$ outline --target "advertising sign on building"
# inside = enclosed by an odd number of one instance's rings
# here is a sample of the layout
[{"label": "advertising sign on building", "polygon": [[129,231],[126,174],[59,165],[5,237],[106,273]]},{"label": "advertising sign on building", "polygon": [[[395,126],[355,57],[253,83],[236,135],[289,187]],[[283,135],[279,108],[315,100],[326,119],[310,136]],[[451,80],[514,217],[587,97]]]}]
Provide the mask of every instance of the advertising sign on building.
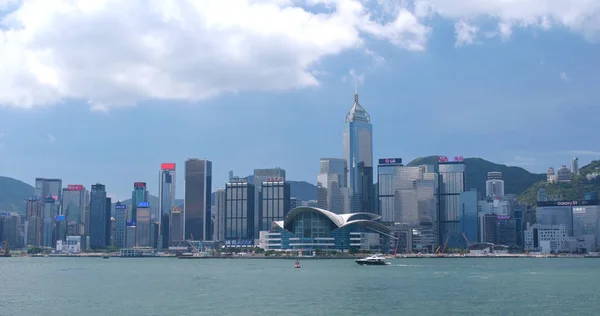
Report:
[{"label": "advertising sign on building", "polygon": [[266,182],[284,182],[283,177],[267,177],[265,181]]},{"label": "advertising sign on building", "polygon": [[402,158],[381,158],[383,159],[379,159],[379,165],[396,164],[402,164]]},{"label": "advertising sign on building", "polygon": [[126,205],[122,204],[117,204],[116,206],[115,204],[115,209],[126,209]]},{"label": "advertising sign on building", "polygon": [[138,202],[137,207],[140,208],[148,208],[150,207],[149,202]]},{"label": "advertising sign on building", "polygon": [[144,188],[146,187],[146,183],[144,182],[135,182],[134,185],[135,188]]},{"label": "advertising sign on building", "polygon": [[161,170],[167,170],[172,171],[170,170],[175,170],[175,163],[162,163],[161,166]]},{"label": "advertising sign on building", "polygon": [[136,226],[136,220],[134,219],[128,219],[126,222],[126,226],[130,227],[135,226]]},{"label": "advertising sign on building", "polygon": [[10,212],[0,212],[0,217],[11,217],[12,215],[12,213]]},{"label": "advertising sign on building", "polygon": [[56,215],[55,217],[55,221],[66,221],[66,216],[64,215]]},{"label": "advertising sign on building", "polygon": [[68,191],[79,191],[83,190],[83,185],[79,184],[70,184],[72,185],[68,185],[67,188]]}]

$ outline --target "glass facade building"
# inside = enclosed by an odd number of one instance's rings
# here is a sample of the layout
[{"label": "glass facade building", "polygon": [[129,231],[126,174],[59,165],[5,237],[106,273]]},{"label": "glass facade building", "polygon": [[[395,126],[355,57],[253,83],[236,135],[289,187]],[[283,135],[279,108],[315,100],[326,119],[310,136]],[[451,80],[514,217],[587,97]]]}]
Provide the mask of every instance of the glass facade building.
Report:
[{"label": "glass facade building", "polygon": [[92,185],[90,196],[90,248],[95,249],[104,249],[110,244],[110,223],[111,199],[106,197],[106,193],[105,186],[101,184]]},{"label": "glass facade building", "polygon": [[225,240],[254,240],[255,204],[255,186],[247,182],[237,182],[235,183],[227,183],[225,191],[226,193],[225,220]]},{"label": "glass facade building", "polygon": [[148,202],[148,195],[147,186],[145,182],[135,182],[134,185],[134,189],[132,192],[132,202],[131,213],[129,219],[136,219],[137,217],[137,212],[138,206],[140,202]]},{"label": "glass facade building", "polygon": [[152,231],[154,228],[151,221],[150,207],[138,207],[136,214],[136,247],[153,247],[152,237],[153,234]]},{"label": "glass facade building", "polygon": [[266,231],[270,230],[273,222],[276,221],[281,221],[290,210],[290,187],[289,183],[283,182],[263,182],[261,187],[260,198],[260,203],[261,208],[259,213],[260,231]]},{"label": "glass facade building", "polygon": [[[477,242],[478,238],[478,192],[475,190],[471,191],[461,192],[459,196],[460,204],[460,213],[458,218],[460,223],[460,232],[462,236],[463,232],[462,240],[456,241],[454,237],[452,245],[449,240],[448,245],[459,247],[464,249],[468,249],[468,244]],[[464,240],[464,236],[469,240]]]},{"label": "glass facade building", "polygon": [[63,189],[62,200],[62,214],[66,216],[66,222],[69,227],[74,227],[68,232],[72,235],[83,235],[84,231],[85,215],[85,210],[88,203],[88,191],[81,185],[68,185],[68,187]]},{"label": "glass facade building", "polygon": [[176,167],[175,163],[161,163],[161,169],[159,173],[159,215],[161,219],[163,214],[168,214],[175,205],[176,181]]},{"label": "glass facade building", "polygon": [[574,237],[582,237],[587,235],[591,235],[595,237],[595,243],[592,251],[600,247],[600,205],[587,205],[585,206],[575,206],[572,208],[573,216],[573,233]]},{"label": "glass facade building", "polygon": [[213,240],[221,242],[225,240],[225,223],[226,201],[226,194],[224,189],[220,188],[215,191],[215,203],[212,209],[213,211]]},{"label": "glass facade building", "polygon": [[439,191],[438,195],[439,201],[439,244],[443,245],[448,241],[447,248],[461,247],[464,243],[464,239],[461,233],[461,226],[460,219],[462,212],[460,197],[460,193],[465,192],[466,180],[465,176],[466,170],[466,165],[462,162],[439,162]]},{"label": "glass facade building", "polygon": [[185,231],[184,239],[201,240],[208,240],[212,239],[211,225],[212,226],[210,210],[211,210],[212,178],[212,162],[207,160],[195,159],[188,159],[185,164],[185,199],[184,203]]},{"label": "glass facade building", "polygon": [[362,194],[361,189],[361,183],[364,179],[361,176],[360,163],[362,162],[363,173],[369,170],[364,167],[371,167],[371,180],[372,178],[373,155],[372,140],[372,126],[370,122],[370,116],[366,111],[359,103],[358,94],[354,94],[354,104],[346,116],[343,137],[344,157],[347,163],[348,173],[349,203],[350,213],[359,212],[364,205],[361,199]]},{"label": "glass facade building", "polygon": [[571,205],[567,205],[563,206],[538,206],[536,209],[536,223],[543,225],[563,225],[565,228],[565,232],[567,236],[573,236],[573,214]]}]

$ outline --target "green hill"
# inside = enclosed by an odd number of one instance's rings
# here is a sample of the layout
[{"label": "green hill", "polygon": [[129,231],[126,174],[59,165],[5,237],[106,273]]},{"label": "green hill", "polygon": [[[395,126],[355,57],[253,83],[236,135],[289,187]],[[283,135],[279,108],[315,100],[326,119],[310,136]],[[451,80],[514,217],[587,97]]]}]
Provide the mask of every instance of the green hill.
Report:
[{"label": "green hill", "polygon": [[25,199],[33,195],[34,193],[34,187],[21,181],[12,178],[0,176],[0,211],[7,212],[15,212],[23,215],[25,211]]},{"label": "green hill", "polygon": [[[591,192],[600,193],[600,160],[596,160],[585,166],[580,169],[580,174],[572,177],[572,182],[548,184],[545,179],[536,183],[535,183],[518,197],[519,200],[530,205],[535,206],[537,201],[537,196],[539,188],[545,188],[548,198],[551,199],[554,197],[564,200],[580,200],[584,198],[585,193]],[[599,176],[589,179],[587,177],[588,175],[592,176],[595,174]]]},{"label": "green hill", "polygon": [[[537,174],[531,173],[520,167],[509,166],[498,164],[479,158],[465,158],[464,162],[466,166],[466,179],[467,189],[475,188],[481,193],[485,194],[485,182],[487,179],[487,172],[496,171],[502,172],[505,184],[505,194],[520,194],[536,183],[546,179],[546,174]],[[409,163],[408,166],[430,165],[434,165],[437,171],[439,156],[430,156],[418,158]]]}]

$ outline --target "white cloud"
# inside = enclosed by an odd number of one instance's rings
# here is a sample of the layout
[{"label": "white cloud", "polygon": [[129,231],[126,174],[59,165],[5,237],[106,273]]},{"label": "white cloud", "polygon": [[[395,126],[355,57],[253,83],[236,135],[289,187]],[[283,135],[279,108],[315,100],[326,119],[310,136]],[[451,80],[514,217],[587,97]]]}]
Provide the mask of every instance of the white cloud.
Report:
[{"label": "white cloud", "polygon": [[30,108],[35,106],[59,103],[67,99],[87,100],[93,111],[105,111],[110,107],[131,105],[146,99],[197,101],[225,93],[252,90],[283,90],[318,85],[319,81],[312,69],[321,58],[361,47],[367,37],[389,42],[404,50],[424,50],[429,30],[412,13],[403,7],[387,13],[386,19],[376,19],[377,8],[369,8],[357,0],[183,0],[179,1],[105,0],[30,0],[22,2],[18,8],[0,19],[0,101],[0,105]]},{"label": "white cloud", "polygon": [[568,82],[572,81],[570,77],[567,76],[569,75],[565,72],[561,72],[560,75],[560,79],[566,82]]},{"label": "white cloud", "polygon": [[56,139],[52,134],[48,134],[48,140],[52,143],[53,143],[57,140]]},{"label": "white cloud", "polygon": [[600,1],[594,0],[574,0],[570,1],[564,0],[414,0],[415,10],[417,17],[428,17],[434,15],[453,20],[462,20],[467,19],[471,21],[484,18],[491,19],[497,22],[499,35],[504,38],[508,38],[512,33],[513,27],[533,27],[546,30],[555,27],[563,27],[583,34],[590,39],[596,39],[600,33]]},{"label": "white cloud", "polygon": [[[91,110],[105,112],[114,106],[130,106],[147,99],[198,101],[225,93],[282,90],[318,86],[322,69],[315,69],[323,58],[354,49],[369,52],[364,43],[371,38],[388,42],[402,49],[420,51],[425,49],[431,29],[427,24],[434,15],[456,23],[456,46],[473,44],[480,32],[483,38],[499,37],[507,41],[517,28],[537,28],[545,30],[560,27],[580,33],[589,39],[597,38],[600,33],[600,1],[594,0],[367,0],[126,0],[0,0],[0,11],[5,13],[0,19],[0,106],[30,107],[55,104],[71,99],[87,101]],[[376,53],[368,54],[377,64],[386,60]],[[496,26],[487,29],[490,19]]]},{"label": "white cloud", "polygon": [[460,47],[464,45],[470,45],[474,43],[478,29],[477,27],[470,25],[465,21],[461,20],[454,24],[456,37],[455,47]]}]

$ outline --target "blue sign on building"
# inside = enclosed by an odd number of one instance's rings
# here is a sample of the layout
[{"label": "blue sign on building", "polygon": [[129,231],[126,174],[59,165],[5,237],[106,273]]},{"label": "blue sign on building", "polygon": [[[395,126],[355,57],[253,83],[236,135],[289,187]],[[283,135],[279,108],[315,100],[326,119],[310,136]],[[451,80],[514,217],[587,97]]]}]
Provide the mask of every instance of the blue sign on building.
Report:
[{"label": "blue sign on building", "polygon": [[55,221],[66,221],[66,216],[64,215],[56,215],[55,217]]},{"label": "blue sign on building", "polygon": [[117,204],[119,205],[115,205],[115,209],[126,209],[126,205],[122,204]]},{"label": "blue sign on building", "polygon": [[0,217],[11,217],[12,215],[12,213],[10,212],[0,212]]},{"label": "blue sign on building", "polygon": [[150,207],[149,202],[138,202],[137,207],[143,208],[147,208]]},{"label": "blue sign on building", "polygon": [[136,226],[136,220],[134,219],[130,219],[126,221],[126,226]]}]

